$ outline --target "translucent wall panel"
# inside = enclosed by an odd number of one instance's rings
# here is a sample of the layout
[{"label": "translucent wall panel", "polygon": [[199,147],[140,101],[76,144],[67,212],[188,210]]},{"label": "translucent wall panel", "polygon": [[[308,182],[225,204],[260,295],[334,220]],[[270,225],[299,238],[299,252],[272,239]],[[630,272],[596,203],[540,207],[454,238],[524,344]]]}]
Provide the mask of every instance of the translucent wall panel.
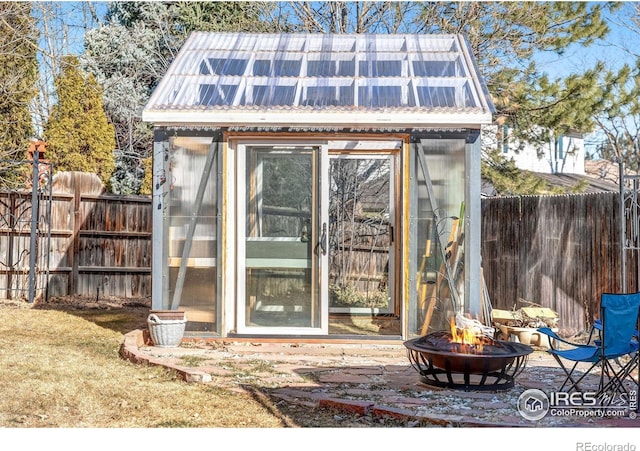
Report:
[{"label": "translucent wall panel", "polygon": [[417,247],[416,276],[417,297],[414,305],[417,313],[415,329],[409,332],[420,335],[437,330],[444,330],[448,328],[450,318],[463,302],[464,271],[462,242],[464,227],[463,217],[465,186],[464,152],[465,146],[465,139],[422,139],[421,144],[414,147],[416,175],[417,209],[417,236],[414,242]]},{"label": "translucent wall panel", "polygon": [[430,139],[421,141],[438,205],[441,211],[441,216],[457,216],[464,200],[465,179],[464,160],[464,149],[465,141],[461,139]]},{"label": "translucent wall panel", "polygon": [[169,183],[169,211],[165,223],[167,227],[169,278],[169,290],[168,297],[171,302],[178,301],[178,307],[187,311],[189,322],[186,330],[199,331],[216,331],[217,295],[217,243],[218,237],[217,172],[217,144],[212,142],[211,138],[189,137],[175,137],[170,139],[170,172],[165,183]]}]

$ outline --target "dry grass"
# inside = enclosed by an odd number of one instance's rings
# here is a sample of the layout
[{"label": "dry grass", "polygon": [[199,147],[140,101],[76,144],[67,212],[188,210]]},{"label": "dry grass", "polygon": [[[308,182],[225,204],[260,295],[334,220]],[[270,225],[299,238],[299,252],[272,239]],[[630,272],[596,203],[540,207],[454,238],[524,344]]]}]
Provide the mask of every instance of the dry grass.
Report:
[{"label": "dry grass", "polygon": [[[172,373],[160,367],[135,365],[119,357],[119,349],[127,332],[146,327],[149,306],[142,303],[107,300],[68,299],[60,298],[45,304],[30,305],[26,302],[0,300],[0,333],[3,339],[0,351],[0,428],[293,428],[384,428],[401,426],[403,422],[390,419],[380,419],[287,403],[270,397],[265,387],[244,383],[246,392],[238,392],[211,385],[185,383]],[[248,361],[246,365],[236,368],[234,377],[249,381],[249,375],[275,371],[269,363]],[[196,366],[201,362],[195,357],[183,363]]]},{"label": "dry grass", "polygon": [[67,428],[71,427],[130,428],[256,427],[263,428],[294,426],[295,422],[279,412],[267,398],[232,392],[199,384],[188,384],[176,379],[172,374],[158,367],[136,366],[121,359],[117,353],[124,338],[122,332],[114,329],[124,328],[128,332],[131,321],[136,321],[131,314],[101,310],[74,311],[72,315],[64,311],[32,308],[19,303],[3,302],[0,327],[3,342],[0,352],[0,397],[3,401],[0,410],[0,427]]}]

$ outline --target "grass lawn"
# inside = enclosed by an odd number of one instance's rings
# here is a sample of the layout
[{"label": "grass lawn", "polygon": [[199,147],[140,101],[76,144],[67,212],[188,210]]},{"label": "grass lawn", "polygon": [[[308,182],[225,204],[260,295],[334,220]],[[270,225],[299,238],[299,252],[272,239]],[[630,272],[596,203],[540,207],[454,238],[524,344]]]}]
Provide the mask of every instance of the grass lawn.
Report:
[{"label": "grass lawn", "polygon": [[125,333],[145,327],[149,309],[146,305],[119,306],[85,301],[67,303],[63,300],[41,305],[31,305],[23,301],[0,300],[0,333],[3,338],[0,355],[0,428],[10,429],[35,428],[212,428],[380,428],[397,427],[403,423],[390,420],[382,422],[363,417],[287,403],[272,398],[258,387],[252,392],[233,391],[210,384],[185,383],[169,371],[157,366],[136,365],[121,358],[119,352]]},{"label": "grass lawn", "polygon": [[290,426],[295,424],[283,415],[278,415],[274,408],[245,394],[221,390],[209,385],[184,383],[162,368],[135,365],[120,359],[118,351],[123,339],[123,332],[116,330],[136,320],[125,314],[106,311],[95,311],[71,314],[64,311],[37,309],[15,303],[4,303],[1,312],[0,333],[3,339],[0,351],[0,396],[2,400],[0,412],[0,427],[7,428],[114,428],[135,428],[254,427],[265,428]]}]

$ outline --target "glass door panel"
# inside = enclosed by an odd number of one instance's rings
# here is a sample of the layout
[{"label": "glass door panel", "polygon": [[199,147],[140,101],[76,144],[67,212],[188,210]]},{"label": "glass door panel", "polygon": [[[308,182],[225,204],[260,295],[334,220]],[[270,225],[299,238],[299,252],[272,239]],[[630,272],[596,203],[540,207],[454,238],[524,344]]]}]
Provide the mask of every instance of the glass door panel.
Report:
[{"label": "glass door panel", "polygon": [[317,181],[318,151],[312,148],[246,147],[245,175],[244,214],[239,215],[240,221],[246,220],[246,229],[244,235],[244,305],[239,315],[239,330],[245,329],[255,333],[262,329],[262,333],[292,332],[292,328],[309,329],[299,333],[307,333],[311,330],[320,328],[320,300],[318,286],[317,260],[314,245],[318,239],[317,233],[318,211]]},{"label": "glass door panel", "polygon": [[390,290],[393,286],[393,252],[394,230],[392,155],[335,155],[330,158],[329,189],[329,304],[331,313],[363,313],[372,314],[393,312],[393,296]]}]

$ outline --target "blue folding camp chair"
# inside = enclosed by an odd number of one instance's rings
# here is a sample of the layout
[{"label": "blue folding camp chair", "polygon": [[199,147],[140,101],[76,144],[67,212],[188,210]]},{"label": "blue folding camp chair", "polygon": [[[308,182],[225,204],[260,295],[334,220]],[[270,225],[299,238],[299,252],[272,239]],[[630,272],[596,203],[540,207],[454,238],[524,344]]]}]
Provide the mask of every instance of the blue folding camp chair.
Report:
[{"label": "blue folding camp chair", "polygon": [[[602,322],[599,318],[594,320],[587,342],[588,344],[592,343],[597,346],[600,346],[602,338]],[[628,377],[634,384],[635,382],[630,373],[640,357],[637,353],[631,360],[625,364],[618,358],[613,358],[620,368],[624,368],[626,371],[622,373],[624,377]],[[631,345],[637,347],[640,334],[636,328],[631,338]],[[638,377],[638,384],[640,388],[640,371]]]},{"label": "blue folding camp chair", "polygon": [[[553,356],[565,373],[566,377],[559,391],[582,391],[579,385],[596,367],[600,367],[600,375],[599,384],[596,392],[598,397],[611,400],[614,393],[628,393],[623,383],[638,365],[638,349],[637,328],[640,311],[640,293],[622,294],[605,293],[601,295],[600,316],[599,322],[594,324],[594,329],[598,331],[598,336],[592,343],[580,344],[571,342],[560,337],[549,328],[541,328],[537,331],[548,336],[550,345],[549,353]],[[585,363],[589,364],[588,368],[580,377],[576,377],[576,369],[579,363]],[[565,350],[554,345],[554,340],[571,346]],[[624,364],[620,363],[622,357],[629,357],[628,362]],[[565,366],[565,361],[574,363],[571,367]],[[636,382],[640,387],[640,373]]]}]

